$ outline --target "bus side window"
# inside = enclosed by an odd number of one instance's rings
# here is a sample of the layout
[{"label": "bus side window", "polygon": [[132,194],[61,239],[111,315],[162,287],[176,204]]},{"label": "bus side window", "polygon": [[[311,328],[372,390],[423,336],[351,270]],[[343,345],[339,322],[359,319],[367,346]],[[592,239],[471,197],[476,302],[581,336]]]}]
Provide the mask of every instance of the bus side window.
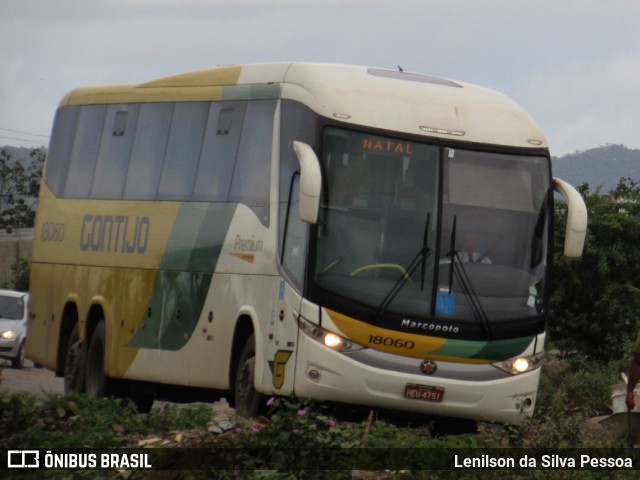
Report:
[{"label": "bus side window", "polygon": [[171,128],[169,133],[158,193],[158,200],[190,200],[202,147],[202,143],[208,115],[209,103],[199,102],[189,102],[185,103],[177,103],[174,108]]},{"label": "bus side window", "polygon": [[125,184],[124,197],[128,199],[155,200],[159,178],[161,173],[173,110],[173,104],[160,104],[145,104],[140,107],[135,137],[127,176]]},{"label": "bus side window", "polygon": [[80,115],[78,120],[76,133],[70,158],[67,178],[64,190],[64,198],[88,198],[92,184],[95,166],[101,141],[106,112],[106,105],[89,105],[81,107]]},{"label": "bus side window", "polygon": [[90,198],[111,199],[118,199],[122,198],[123,189],[129,163],[130,155],[136,128],[137,116],[139,109],[139,105],[124,104],[120,105],[110,105],[107,109],[106,118],[94,173]]},{"label": "bus side window", "polygon": [[312,146],[316,144],[316,133],[318,129],[318,117],[306,107],[296,102],[289,100],[283,100],[281,105],[280,160],[278,193],[279,203],[278,251],[282,252],[287,211],[288,206],[287,201],[290,195],[291,183],[294,173],[299,172],[300,164],[292,145],[293,141],[300,141]]},{"label": "bus side window", "polygon": [[229,201],[241,203],[252,209],[262,224],[268,227],[269,223],[269,204],[271,164],[274,115],[276,102],[271,100],[256,100],[248,103],[232,180]]},{"label": "bus side window", "polygon": [[48,153],[48,159],[45,171],[45,182],[47,186],[56,197],[62,197],[65,185],[78,122],[81,107],[73,106],[59,108],[56,114],[51,141]]},{"label": "bus side window", "polygon": [[292,183],[286,224],[282,258],[283,265],[292,278],[296,287],[302,292],[305,262],[307,251],[307,239],[308,225],[301,220],[299,214],[300,187],[299,184],[300,177],[297,173]]},{"label": "bus side window", "polygon": [[231,102],[215,102],[211,104],[196,176],[193,194],[193,201],[216,201],[227,202],[233,172],[237,154],[246,106],[246,102],[239,101]]}]

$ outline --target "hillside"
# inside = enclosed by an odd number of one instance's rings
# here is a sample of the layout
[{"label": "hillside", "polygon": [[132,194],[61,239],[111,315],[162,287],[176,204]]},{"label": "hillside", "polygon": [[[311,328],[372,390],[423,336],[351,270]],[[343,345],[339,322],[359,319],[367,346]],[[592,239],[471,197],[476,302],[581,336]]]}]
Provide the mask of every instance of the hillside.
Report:
[{"label": "hillside", "polygon": [[566,181],[575,186],[588,183],[592,192],[601,186],[601,193],[607,193],[616,187],[621,177],[629,177],[635,181],[640,182],[640,150],[628,148],[622,145],[608,144],[607,145],[559,157],[553,157],[552,163],[553,175]]}]

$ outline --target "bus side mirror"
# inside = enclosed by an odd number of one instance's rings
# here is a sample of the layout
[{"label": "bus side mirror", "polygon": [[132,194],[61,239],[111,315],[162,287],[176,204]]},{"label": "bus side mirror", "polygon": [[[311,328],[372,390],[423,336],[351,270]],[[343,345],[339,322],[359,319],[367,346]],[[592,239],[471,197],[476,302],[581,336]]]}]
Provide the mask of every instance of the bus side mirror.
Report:
[{"label": "bus side mirror", "polygon": [[587,210],[583,199],[576,189],[565,181],[555,178],[553,178],[554,188],[564,199],[567,205],[567,221],[564,248],[564,255],[568,257],[577,257],[581,256],[585,241],[587,226]]},{"label": "bus side mirror", "polygon": [[311,224],[317,223],[321,188],[322,182],[321,171],[319,161],[314,151],[308,144],[294,140],[293,147],[300,163],[300,198],[299,215],[300,219],[306,223]]}]

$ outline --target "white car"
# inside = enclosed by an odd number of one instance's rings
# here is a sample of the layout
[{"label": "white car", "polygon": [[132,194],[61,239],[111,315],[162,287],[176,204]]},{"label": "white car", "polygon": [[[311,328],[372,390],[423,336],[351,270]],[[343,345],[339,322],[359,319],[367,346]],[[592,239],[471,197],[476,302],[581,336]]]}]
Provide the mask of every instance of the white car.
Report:
[{"label": "white car", "polygon": [[24,363],[25,355],[25,342],[27,333],[29,293],[0,289],[0,358],[11,360],[11,368],[22,368]]}]

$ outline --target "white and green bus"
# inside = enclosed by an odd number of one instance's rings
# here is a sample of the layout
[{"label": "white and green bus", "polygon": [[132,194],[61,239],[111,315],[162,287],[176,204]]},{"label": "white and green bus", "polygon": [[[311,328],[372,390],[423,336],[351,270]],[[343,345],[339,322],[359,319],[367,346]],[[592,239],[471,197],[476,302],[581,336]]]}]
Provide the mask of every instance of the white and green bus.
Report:
[{"label": "white and green bus", "polygon": [[64,377],[66,389],[95,396],[120,395],[132,397],[142,409],[180,387],[231,391],[236,406],[252,414],[261,409],[264,395],[287,395],[424,414],[513,422],[533,413],[544,346],[552,251],[553,190],[560,191],[568,204],[565,255],[580,256],[586,229],[585,203],[571,186],[552,177],[547,141],[533,120],[511,100],[491,90],[432,76],[376,68],[300,63],[279,63],[210,68],[133,85],[81,88],[69,92],[57,109],[38,205],[33,252],[28,356]]}]

